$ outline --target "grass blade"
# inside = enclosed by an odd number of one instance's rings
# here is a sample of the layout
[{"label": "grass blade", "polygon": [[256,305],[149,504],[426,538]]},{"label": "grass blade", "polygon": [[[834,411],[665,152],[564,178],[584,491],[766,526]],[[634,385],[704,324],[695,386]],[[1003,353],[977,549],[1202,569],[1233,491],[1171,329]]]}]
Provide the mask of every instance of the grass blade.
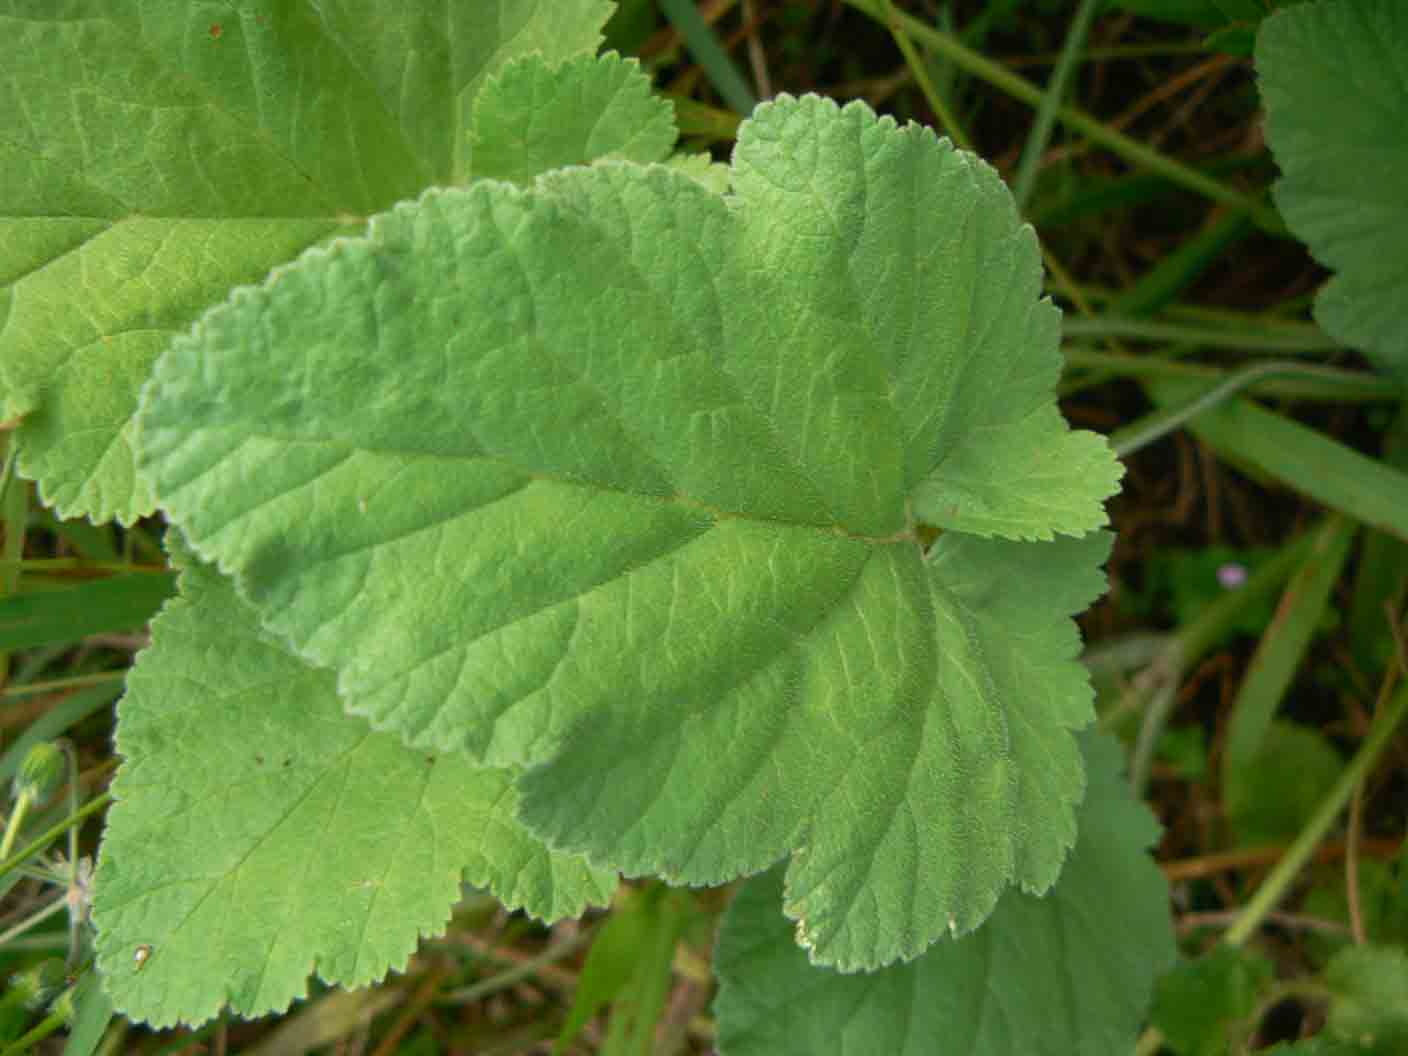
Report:
[{"label": "grass blade", "polygon": [[726,103],[740,114],[748,115],[757,104],[757,98],[725,50],[711,27],[700,14],[692,0],[660,0],[661,8],[682,37],[687,48]]}]

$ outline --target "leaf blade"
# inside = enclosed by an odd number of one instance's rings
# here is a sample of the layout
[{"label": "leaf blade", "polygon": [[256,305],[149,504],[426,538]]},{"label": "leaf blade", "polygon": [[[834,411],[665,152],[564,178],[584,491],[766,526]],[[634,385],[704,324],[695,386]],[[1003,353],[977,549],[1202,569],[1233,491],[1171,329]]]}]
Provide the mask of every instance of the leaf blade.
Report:
[{"label": "leaf blade", "polygon": [[987,1056],[1121,1051],[1128,1048],[1143,1017],[1156,974],[1172,962],[1175,947],[1166,906],[1167,884],[1142,852],[1158,831],[1146,809],[1133,800],[1119,776],[1119,748],[1099,734],[1082,738],[1092,790],[1081,808],[1081,838],[1061,879],[1045,899],[1009,891],[982,929],[955,942],[942,941],[914,962],[851,976],[813,965],[792,944],[787,922],[777,911],[783,882],[776,871],[747,882],[726,914],[715,958],[722,988],[716,1002],[720,1052],[727,1056],[762,1054],[888,1054],[898,1056],[951,1052]]},{"label": "leaf blade", "polygon": [[[259,288],[242,291],[169,348],[145,396],[144,452],[170,512],[203,554],[231,572],[267,627],[315,663],[336,669],[348,708],[416,744],[466,751],[494,765],[525,766],[523,816],[550,841],[626,871],[706,884],[761,870],[787,853],[844,867],[796,866],[791,906],[807,920],[815,957],[854,968],[917,955],[944,930],[976,927],[1008,882],[1043,891],[1053,882],[1071,842],[1082,773],[1070,732],[1091,718],[1071,615],[1102,588],[1103,536],[1039,543],[946,532],[939,549],[990,567],[968,575],[960,559],[925,561],[908,491],[940,466],[956,435],[1048,404],[1059,367],[1054,309],[1040,301],[1035,247],[995,175],[923,132],[879,120],[862,107],[786,98],[761,109],[742,135],[728,199],[668,167],[611,163],[547,175],[525,190],[494,183],[427,194],[375,220],[368,236],[312,252]],[[967,209],[940,243],[986,261],[997,295],[972,275],[934,284],[984,334],[976,351],[895,326],[866,267],[905,226],[855,195],[867,179],[900,193],[905,217],[938,211],[950,190]],[[1027,598],[1032,574],[1050,597],[1016,620],[1032,649],[1022,660],[1007,639],[1005,593]],[[792,232],[811,195],[789,158],[836,148],[815,172],[827,208]],[[1075,522],[1038,523],[1020,491],[992,488],[1033,537],[1072,530]],[[1099,444],[1106,471],[1071,500],[1093,522],[1117,473]],[[898,303],[951,337],[964,335],[911,288]],[[884,888],[910,890],[886,913],[866,923],[864,905]],[[906,822],[919,804],[944,821],[931,833]],[[941,420],[921,406],[923,393],[953,396]],[[1054,410],[1041,421],[1042,437],[1069,435]],[[860,801],[899,823],[878,834]],[[908,178],[932,170],[953,186]]]},{"label": "leaf blade", "polygon": [[1264,20],[1256,38],[1256,68],[1267,111],[1266,136],[1284,176],[1273,188],[1273,196],[1292,230],[1307,243],[1317,259],[1337,273],[1317,294],[1315,318],[1332,336],[1366,352],[1379,368],[1401,379],[1408,370],[1408,330],[1400,310],[1408,283],[1408,210],[1398,189],[1408,182],[1408,151],[1400,132],[1408,118],[1408,90],[1404,86],[1401,57],[1408,40],[1408,11],[1392,0],[1369,0],[1363,3],[1330,2],[1287,7]]},{"label": "leaf blade", "polygon": [[459,0],[409,7],[394,3],[295,5],[259,0],[230,17],[197,18],[179,1],[118,7],[91,0],[61,5],[12,0],[0,8],[0,65],[7,69],[6,113],[14,116],[0,150],[0,179],[8,189],[0,225],[0,309],[7,322],[0,340],[0,406],[6,418],[26,414],[17,431],[19,473],[39,482],[43,499],[63,516],[130,522],[155,510],[155,495],[135,473],[132,422],[138,391],[164,344],[233,286],[260,280],[273,267],[325,238],[360,228],[365,217],[437,180],[450,181],[474,96],[491,70],[521,52],[538,51],[549,61],[595,48],[610,7],[604,0],[574,0],[566,5]]},{"label": "leaf blade", "polygon": [[[343,715],[329,676],[294,659],[262,632],[226,581],[205,566],[191,566],[182,573],[181,593],[153,623],[153,645],[140,656],[119,711],[118,749],[123,755],[100,856],[94,910],[100,971],[118,1009],[156,1025],[207,1020],[225,1003],[244,1016],[282,1010],[303,993],[309,972],[345,986],[366,985],[405,963],[419,937],[443,928],[464,878],[539,916],[573,915],[608,897],[614,878],[541,846],[513,819],[516,796],[509,773],[474,767],[459,756],[426,756]],[[152,951],[140,965],[132,957],[142,945]]]}]

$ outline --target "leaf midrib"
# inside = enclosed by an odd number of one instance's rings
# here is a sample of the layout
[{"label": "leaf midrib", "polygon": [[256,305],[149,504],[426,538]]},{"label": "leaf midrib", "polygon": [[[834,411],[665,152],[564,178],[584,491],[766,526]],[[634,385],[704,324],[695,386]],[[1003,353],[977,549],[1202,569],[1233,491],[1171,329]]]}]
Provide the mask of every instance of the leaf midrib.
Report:
[{"label": "leaf midrib", "polygon": [[[817,524],[718,508],[683,494],[659,495],[528,468],[502,457],[486,453],[447,453],[388,447],[374,447],[242,427],[245,423],[233,423],[222,428],[209,427],[190,431],[194,434],[230,431],[242,441],[229,450],[236,452],[245,440],[263,440],[287,446],[305,445],[340,450],[341,457],[324,471],[299,483],[296,490],[308,487],[356,454],[400,459],[441,460],[452,462],[482,462],[514,471],[531,480],[625,496],[659,505],[676,505],[699,512],[716,521],[741,520],[759,524],[774,524],[793,529],[806,529],[878,547],[906,542],[922,543],[906,501],[904,515],[906,528],[886,536],[872,536],[854,532],[837,523]],[[183,484],[169,490],[167,500],[178,504],[180,493],[233,456],[227,455]],[[222,531],[260,507],[285,497],[290,492],[282,492],[228,520],[217,530]],[[161,431],[148,426],[149,436]]]}]

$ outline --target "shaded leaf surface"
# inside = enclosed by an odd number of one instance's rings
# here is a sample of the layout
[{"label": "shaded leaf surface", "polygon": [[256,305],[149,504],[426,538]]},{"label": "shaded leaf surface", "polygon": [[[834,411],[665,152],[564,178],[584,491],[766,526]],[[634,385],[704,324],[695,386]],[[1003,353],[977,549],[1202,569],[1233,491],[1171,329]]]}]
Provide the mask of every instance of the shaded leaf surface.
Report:
[{"label": "shaded leaf surface", "polygon": [[608,159],[630,160],[644,163],[662,161],[670,154],[677,136],[671,103],[651,93],[650,78],[640,70],[638,61],[609,56],[580,55],[556,68],[547,66],[537,54],[507,64],[501,72],[489,78],[475,104],[471,143],[473,176],[526,183],[550,169]]},{"label": "shaded leaf surface", "polygon": [[1328,1032],[1347,1041],[1373,1047],[1383,1052],[1401,1052],[1408,1048],[1408,953],[1401,947],[1363,945],[1346,948],[1335,955],[1325,969],[1325,982],[1333,994],[1328,1017]]},{"label": "shaded leaf surface", "polygon": [[1296,4],[1264,20],[1256,41],[1256,66],[1266,107],[1266,137],[1284,177],[1273,188],[1276,201],[1293,232],[1307,243],[1317,260],[1338,273],[1317,294],[1315,317],[1330,335],[1365,351],[1382,370],[1408,378],[1408,238],[1408,142],[1402,131],[1408,124],[1408,7],[1399,0],[1326,0],[1316,3]]},{"label": "shaded leaf surface", "polygon": [[1332,788],[1344,768],[1344,761],[1331,742],[1318,730],[1285,720],[1272,721],[1255,751],[1243,764],[1227,769],[1224,775],[1225,810],[1240,842],[1248,847],[1293,840]]},{"label": "shaded leaf surface", "polygon": [[170,338],[236,285],[261,280],[273,266],[338,231],[358,230],[367,216],[434,183],[455,181],[472,101],[487,73],[516,55],[540,51],[548,62],[593,49],[611,6],[604,0],[446,0],[431,4],[255,1],[194,8],[183,0],[113,4],[96,0],[5,0],[0,5],[0,108],[7,118],[0,138],[0,397],[0,420],[27,413],[17,435],[20,473],[39,481],[44,500],[64,516],[129,521],[154,510],[155,496],[134,473],[132,413],[152,362]]},{"label": "shaded leaf surface", "polygon": [[[917,955],[944,930],[976,927],[1009,882],[1040,892],[1054,882],[1071,841],[1083,774],[1070,730],[1090,721],[1090,694],[1071,617],[1103,589],[1103,508],[1119,470],[1102,443],[1069,431],[1053,407],[1059,320],[1044,300],[1034,240],[993,171],[925,131],[811,97],[763,106],[741,132],[729,198],[668,167],[619,164],[559,171],[525,191],[497,183],[429,194],[376,220],[367,239],[338,241],[211,313],[159,365],[142,414],[146,460],[170,511],[202,553],[233,573],[266,625],[315,663],[336,669],[347,706],[414,744],[467,752],[493,765],[525,766],[523,817],[550,841],[627,872],[707,884],[758,871],[792,852],[787,904],[816,958],[854,969]],[[981,501],[968,501],[984,444],[1007,467],[1016,442],[1082,447],[1088,473],[985,479]],[[917,519],[947,530],[926,555]]]},{"label": "shaded leaf surface", "polygon": [[1120,746],[1101,734],[1082,737],[1090,788],[1079,813],[1080,836],[1059,881],[1044,899],[1009,891],[981,929],[956,941],[941,941],[912,963],[867,974],[843,974],[810,964],[792,940],[790,924],[779,911],[782,885],[778,870],[747,882],[725,916],[714,961],[722,986],[715,1005],[722,1056],[1070,1056],[1120,1056],[1130,1051],[1157,974],[1171,963],[1175,948],[1167,908],[1167,884],[1144,851],[1157,838],[1157,827],[1146,808],[1132,799],[1120,774]]},{"label": "shaded leaf surface", "polygon": [[1222,945],[1205,955],[1184,962],[1159,980],[1152,1021],[1165,1035],[1168,1045],[1180,1056],[1220,1056],[1234,1049],[1233,1040],[1243,1039],[1250,1033],[1252,1016],[1263,993],[1274,977],[1274,965],[1266,958],[1239,948]]},{"label": "shaded leaf surface", "polygon": [[[511,773],[476,767],[459,754],[435,755],[406,748],[395,736],[375,733],[340,709],[331,675],[293,658],[260,629],[229,583],[206,566],[192,566],[183,572],[180,594],[153,623],[153,645],[140,655],[119,708],[117,748],[125,759],[116,779],[96,881],[99,968],[119,1010],[156,1025],[205,1020],[225,1004],[246,1017],[283,1009],[304,992],[309,973],[344,986],[365,985],[404,965],[420,937],[442,929],[465,881],[488,889],[507,904],[546,918],[572,916],[609,898],[615,879],[574,856],[549,851],[517,823]],[[139,945],[152,951],[139,971],[133,957]]]}]

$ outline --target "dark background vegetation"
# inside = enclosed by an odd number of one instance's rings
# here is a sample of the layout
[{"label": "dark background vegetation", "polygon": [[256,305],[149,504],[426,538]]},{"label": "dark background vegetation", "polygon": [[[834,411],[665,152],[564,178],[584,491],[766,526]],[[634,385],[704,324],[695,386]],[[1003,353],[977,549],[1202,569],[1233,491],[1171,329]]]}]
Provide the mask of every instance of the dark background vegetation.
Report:
[{"label": "dark background vegetation", "polygon": [[[1048,255],[1050,294],[1072,318],[1109,312],[1178,326],[1265,330],[1307,324],[1312,296],[1327,275],[1294,238],[1264,232],[1221,205],[1163,181],[1057,124],[1026,209]],[[115,1028],[104,1051],[136,1053],[546,1053],[572,1002],[597,916],[547,929],[470,895],[444,938],[426,943],[407,971],[376,990],[345,995],[318,988],[285,1016],[250,1023],[224,1020],[190,1033]],[[1254,469],[1234,465],[1186,431],[1178,430],[1129,454],[1123,492],[1109,506],[1118,541],[1110,568],[1111,592],[1081,622],[1098,667],[1103,720],[1133,746],[1149,701],[1141,683],[1164,645],[1321,519],[1325,510]],[[1177,682],[1147,785],[1147,798],[1166,828],[1157,855],[1172,881],[1172,909],[1185,953],[1209,950],[1304,819],[1291,806],[1279,823],[1241,833],[1228,819],[1218,767],[1231,711],[1255,651],[1288,601],[1279,584],[1236,614]],[[1069,87],[1069,100],[1107,125],[1259,198],[1277,174],[1264,142],[1252,59],[1207,47],[1207,28],[1141,17],[1115,7],[1095,18]],[[883,113],[943,128],[887,25],[838,0],[700,0],[698,10],[758,94],[811,92],[868,102]],[[1400,740],[1372,772],[1353,809],[1255,939],[1283,982],[1310,976],[1365,923],[1392,931],[1408,914],[1395,863],[1403,833],[1404,745]],[[1337,759],[1347,759],[1365,735],[1385,681],[1394,679],[1394,604],[1356,622],[1351,616],[1364,572],[1363,549],[1356,547],[1338,578],[1278,714],[1310,731]],[[896,6],[1040,86],[1049,76],[1072,23],[1074,0],[897,0]],[[661,90],[703,106],[681,112],[687,145],[727,158],[732,114],[669,20],[652,2],[625,1],[609,28],[608,47],[641,57]],[[922,48],[919,60],[979,154],[1012,180],[1033,122],[1033,108]],[[728,891],[691,893],[698,914],[675,952],[655,1052],[702,1053],[712,1051],[710,951],[713,925]],[[1141,376],[1085,365],[1073,355],[1062,406],[1073,424],[1110,434],[1143,418],[1154,406]],[[1387,400],[1295,400],[1271,392],[1266,403],[1368,455],[1379,456],[1394,410]],[[1231,369],[1254,360],[1247,350],[1110,332],[1070,343],[1072,350]],[[129,663],[144,636],[94,637],[12,663],[41,663],[46,678]],[[1322,1010],[1292,987],[1266,1004],[1247,1034],[1253,1048],[1316,1031]],[[71,729],[86,795],[101,791],[113,770],[110,707],[99,707]],[[63,939],[62,915],[2,949],[5,972],[29,971]],[[66,698],[52,694],[4,698],[0,734],[9,744]],[[39,885],[24,880],[1,903],[0,932],[32,911]],[[28,557],[63,556],[73,537],[42,525],[30,534]],[[111,528],[113,545],[156,560],[154,522],[124,537]],[[572,1052],[599,1052],[610,1019],[604,1014],[588,1025]],[[1371,878],[1369,894],[1352,898],[1346,885],[1346,855]],[[1331,353],[1315,361],[1363,369],[1351,353]],[[80,851],[94,855],[99,825],[85,827]]]}]

